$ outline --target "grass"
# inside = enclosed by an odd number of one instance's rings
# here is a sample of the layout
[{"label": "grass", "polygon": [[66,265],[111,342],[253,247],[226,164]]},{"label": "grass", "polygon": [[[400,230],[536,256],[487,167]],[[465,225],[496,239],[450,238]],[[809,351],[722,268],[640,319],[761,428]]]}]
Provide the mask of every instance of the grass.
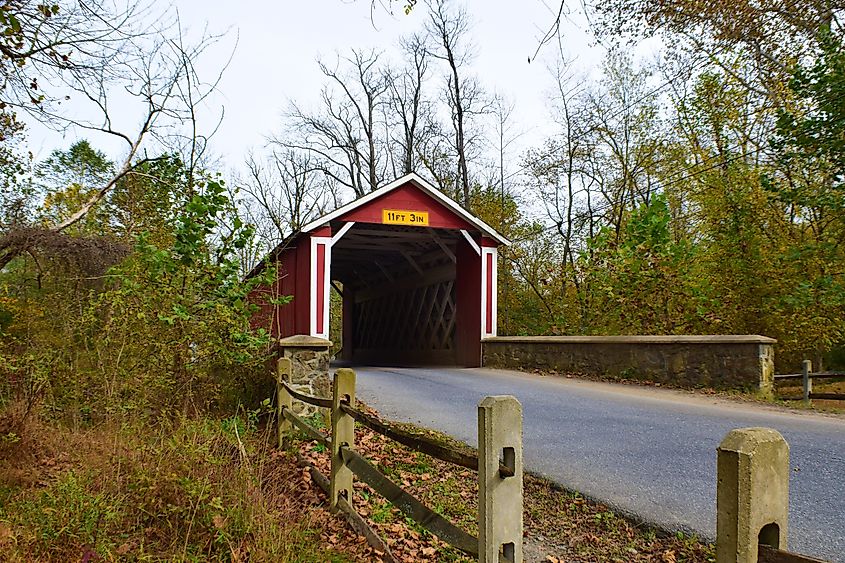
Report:
[{"label": "grass", "polygon": [[[845,413],[845,401],[823,400],[814,399],[810,407],[805,406],[802,401],[786,401],[778,400],[782,405],[797,409],[809,409],[832,413]],[[813,391],[817,393],[836,393],[845,394],[845,379],[816,379],[813,383]],[[802,383],[798,380],[782,380],[777,383],[777,396],[782,397],[801,397],[803,393]]]},{"label": "grass", "polygon": [[[201,418],[148,424],[132,423],[76,429],[36,421],[0,441],[0,551],[8,561],[240,561],[323,562],[376,561],[379,557],[339,516],[328,513],[325,498],[290,452],[274,449],[275,429],[261,430],[253,415],[221,419]],[[713,562],[712,547],[686,536],[671,536],[635,524],[602,505],[528,474],[524,478],[527,561],[610,562]],[[477,474],[409,450],[359,426],[356,430],[356,448],[411,494],[470,534],[477,535]],[[464,563],[473,560],[435,537],[361,482],[356,482],[352,503],[386,541],[399,561]],[[328,475],[329,457],[325,448],[300,440],[290,446]],[[467,448],[446,435],[405,424],[404,429],[436,439],[451,447]],[[310,422],[321,426],[322,416],[314,416]]]},{"label": "grass", "polygon": [[340,562],[368,560],[356,536],[345,529],[343,521],[326,513],[319,506],[320,498],[291,486],[300,471],[291,461],[268,448],[268,436],[245,418],[224,420],[200,419],[157,424],[106,425],[76,431],[57,425],[31,422],[18,440],[3,443],[0,458],[0,550],[5,561],[239,561]]}]

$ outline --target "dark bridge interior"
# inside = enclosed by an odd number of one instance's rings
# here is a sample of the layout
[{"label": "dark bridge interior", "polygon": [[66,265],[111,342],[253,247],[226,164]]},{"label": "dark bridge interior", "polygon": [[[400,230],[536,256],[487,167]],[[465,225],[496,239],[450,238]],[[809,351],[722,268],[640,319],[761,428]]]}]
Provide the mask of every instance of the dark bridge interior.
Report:
[{"label": "dark bridge interior", "polygon": [[458,284],[459,255],[467,244],[460,230],[355,223],[332,248],[331,279],[342,284],[343,306],[343,340],[342,359],[357,363],[378,364],[432,364],[453,365],[459,363],[457,334],[459,297]]}]

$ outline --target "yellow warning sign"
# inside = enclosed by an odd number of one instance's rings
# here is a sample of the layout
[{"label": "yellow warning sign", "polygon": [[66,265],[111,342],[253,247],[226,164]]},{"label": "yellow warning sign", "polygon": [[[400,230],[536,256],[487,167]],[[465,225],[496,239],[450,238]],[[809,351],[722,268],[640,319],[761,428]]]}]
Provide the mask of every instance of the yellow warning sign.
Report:
[{"label": "yellow warning sign", "polygon": [[383,209],[383,224],[405,225],[416,226],[429,226],[429,212],[420,211]]}]

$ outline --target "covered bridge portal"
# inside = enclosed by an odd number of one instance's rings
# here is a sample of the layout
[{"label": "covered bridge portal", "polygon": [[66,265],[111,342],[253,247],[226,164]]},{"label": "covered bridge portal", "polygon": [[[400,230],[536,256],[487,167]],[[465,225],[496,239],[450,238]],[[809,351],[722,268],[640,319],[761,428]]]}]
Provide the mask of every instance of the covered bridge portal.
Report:
[{"label": "covered bridge portal", "polygon": [[440,364],[479,366],[481,359],[481,338],[496,335],[496,286],[497,246],[509,243],[501,235],[415,174],[410,174],[303,227],[273,251],[269,258],[278,265],[278,281],[273,288],[265,288],[260,292],[276,295],[294,295],[289,305],[274,306],[257,294],[254,300],[262,306],[255,323],[270,327],[274,336],[285,337],[300,333],[329,339],[331,290],[342,294],[342,358],[356,363],[379,364]]}]

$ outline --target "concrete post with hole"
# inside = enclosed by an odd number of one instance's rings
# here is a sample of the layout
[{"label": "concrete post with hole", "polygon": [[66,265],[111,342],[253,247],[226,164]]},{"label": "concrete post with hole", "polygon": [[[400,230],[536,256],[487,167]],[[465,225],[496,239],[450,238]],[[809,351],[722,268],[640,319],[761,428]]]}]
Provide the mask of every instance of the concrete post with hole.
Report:
[{"label": "concrete post with hole", "polygon": [[[504,561],[519,563],[523,561],[522,541],[523,537],[523,460],[522,437],[522,407],[518,400],[511,396],[490,396],[482,400],[478,405],[479,505],[479,563],[498,563],[501,556]],[[503,476],[500,472],[500,463],[514,472],[512,476]]]},{"label": "concrete post with hole", "polygon": [[333,382],[331,421],[332,439],[330,505],[332,509],[337,509],[338,497],[342,496],[351,506],[352,500],[353,472],[345,465],[341,452],[342,446],[354,447],[354,419],[340,408],[341,402],[347,401],[350,406],[355,407],[356,374],[352,369],[342,368],[336,371]]},{"label": "concrete post with hole", "polygon": [[770,428],[747,428],[733,430],[727,434],[717,449],[717,534],[716,557],[717,563],[758,563],[758,544],[764,544],[777,549],[786,549],[788,526],[789,456],[789,446],[780,433]]},{"label": "concrete post with hole", "polygon": [[807,406],[811,405],[810,395],[812,392],[812,379],[811,375],[812,371],[812,362],[809,360],[803,360],[802,365],[802,394],[803,404]]}]

